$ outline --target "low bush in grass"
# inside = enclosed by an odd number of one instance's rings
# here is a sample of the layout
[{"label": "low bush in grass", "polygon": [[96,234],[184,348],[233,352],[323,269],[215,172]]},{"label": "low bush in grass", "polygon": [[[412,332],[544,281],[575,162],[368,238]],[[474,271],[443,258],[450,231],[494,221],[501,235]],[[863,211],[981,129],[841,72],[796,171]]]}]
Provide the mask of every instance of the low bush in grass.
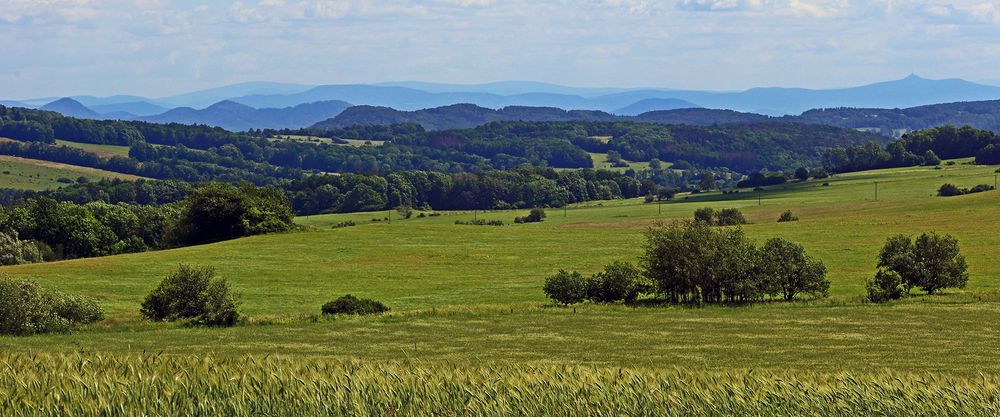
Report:
[{"label": "low bush in grass", "polygon": [[515,217],[515,223],[528,223],[541,222],[546,216],[544,209],[540,208],[533,208],[526,217]]},{"label": "low bush in grass", "polygon": [[378,301],[369,299],[361,299],[349,294],[322,305],[321,311],[325,315],[349,314],[358,315],[363,315],[380,314],[390,311],[389,307]]},{"label": "low bush in grass", "polygon": [[798,217],[793,214],[790,210],[787,210],[780,215],[777,221],[780,223],[781,222],[789,222],[798,221],[799,219]]},{"label": "low bush in grass", "polygon": [[166,277],[154,291],[148,295],[143,303],[140,311],[143,316],[154,321],[166,321],[189,320],[190,324],[212,326],[231,326],[237,324],[240,318],[238,310],[240,302],[238,296],[233,293],[229,284],[225,279],[217,277],[214,269],[209,267],[194,267],[182,264],[175,272]]},{"label": "low bush in grass", "polygon": [[876,303],[882,303],[891,300],[900,299],[903,293],[902,280],[899,274],[894,271],[886,270],[881,270],[876,273],[873,279],[869,279],[866,283],[867,296],[870,301]]},{"label": "low bush in grass", "polygon": [[76,295],[71,295],[44,289],[35,282],[4,277],[0,279],[0,334],[22,336],[41,333],[58,332],[67,332],[76,324],[90,323],[103,320],[104,312],[92,298]]}]

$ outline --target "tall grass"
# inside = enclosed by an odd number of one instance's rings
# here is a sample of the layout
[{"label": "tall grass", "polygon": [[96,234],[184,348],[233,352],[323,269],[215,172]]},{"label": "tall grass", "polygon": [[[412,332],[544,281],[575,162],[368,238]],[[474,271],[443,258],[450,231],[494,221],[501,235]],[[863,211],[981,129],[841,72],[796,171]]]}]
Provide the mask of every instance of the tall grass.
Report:
[{"label": "tall grass", "polygon": [[214,357],[139,355],[58,355],[0,354],[0,415],[11,417],[96,415],[103,416],[290,416],[411,416],[434,415],[459,416],[772,416],[839,415],[994,416],[1000,414],[1000,378],[993,376],[958,377],[885,372],[860,375],[799,372],[777,374],[753,371],[709,372],[664,371],[556,365],[455,364],[408,362],[378,363],[266,357]]}]

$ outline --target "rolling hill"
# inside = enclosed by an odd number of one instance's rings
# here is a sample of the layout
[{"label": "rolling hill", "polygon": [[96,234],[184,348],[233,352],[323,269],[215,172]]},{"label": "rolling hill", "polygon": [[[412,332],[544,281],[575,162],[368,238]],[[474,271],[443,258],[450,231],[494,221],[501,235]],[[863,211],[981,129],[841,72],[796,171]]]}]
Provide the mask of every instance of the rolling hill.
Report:
[{"label": "rolling hill", "polygon": [[176,108],[158,115],[138,118],[138,120],[159,123],[203,124],[211,126],[216,126],[233,131],[239,131],[258,128],[300,128],[337,115],[350,106],[348,103],[337,101],[324,101],[298,105],[293,107],[281,108],[269,108],[257,109],[231,101],[222,101],[204,109],[198,110],[186,107]]}]

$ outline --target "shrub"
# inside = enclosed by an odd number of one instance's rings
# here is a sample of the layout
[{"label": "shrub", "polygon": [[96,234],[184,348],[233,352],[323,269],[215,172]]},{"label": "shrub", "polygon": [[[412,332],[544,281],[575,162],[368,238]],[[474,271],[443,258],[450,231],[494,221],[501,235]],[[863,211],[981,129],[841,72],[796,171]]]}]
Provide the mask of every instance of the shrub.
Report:
[{"label": "shrub", "polygon": [[412,217],[413,213],[413,210],[411,206],[407,205],[402,205],[396,208],[396,210],[402,219],[408,219]]},{"label": "shrub", "polygon": [[579,272],[569,272],[561,270],[554,275],[547,278],[544,285],[543,290],[548,297],[564,306],[581,302],[586,298],[586,289],[587,285],[586,281]]},{"label": "shrub", "polygon": [[707,224],[714,224],[715,216],[715,211],[711,208],[701,208],[696,210],[694,214],[694,218],[695,222]]},{"label": "shrub", "polygon": [[361,299],[349,294],[324,304],[321,309],[322,313],[326,315],[343,314],[363,315],[380,314],[391,310],[382,303],[378,301],[369,299]]},{"label": "shrub", "polygon": [[893,271],[881,270],[875,274],[874,278],[867,281],[866,284],[867,295],[869,300],[875,303],[880,303],[892,300],[899,299],[902,295],[903,290],[902,285],[902,280],[898,273]]},{"label": "shrub", "polygon": [[923,166],[935,166],[940,165],[941,159],[931,150],[927,150],[923,157]]},{"label": "shrub", "polygon": [[0,233],[0,265],[14,265],[41,262],[44,260],[42,252],[36,242],[19,240],[17,232],[13,232],[10,234]]},{"label": "shrub", "polygon": [[66,295],[58,292],[45,290],[32,281],[5,278],[0,278],[0,334],[21,336],[41,333],[69,331],[74,324],[95,322],[104,319],[104,314],[95,301],[87,297]]},{"label": "shrub", "polygon": [[646,203],[650,203],[654,202],[656,197],[654,195],[650,194],[649,194],[644,197],[644,202]]},{"label": "shrub", "polygon": [[208,267],[199,268],[181,264],[176,271],[165,278],[155,290],[146,297],[140,311],[143,316],[153,321],[173,321],[187,319],[193,324],[216,326],[233,326],[239,321],[238,307],[239,303],[238,297],[233,293],[227,281],[216,277],[215,269]]},{"label": "shrub", "polygon": [[810,176],[810,172],[807,168],[803,167],[799,167],[795,172],[794,175],[797,180],[801,181],[805,181],[809,179],[811,175]]},{"label": "shrub", "polygon": [[954,185],[949,183],[945,183],[939,188],[938,193],[939,196],[956,196],[964,194],[963,191]]},{"label": "shrub", "polygon": [[533,208],[526,217],[515,217],[515,223],[526,223],[541,222],[546,216],[544,209],[540,208]]},{"label": "shrub", "polygon": [[632,302],[636,300],[641,292],[645,290],[642,280],[641,271],[630,263],[617,261],[605,266],[604,270],[594,275],[587,281],[586,296],[591,301],[601,303],[608,303],[620,301]]},{"label": "shrub", "polygon": [[716,213],[716,224],[720,226],[728,226],[749,224],[749,222],[742,213],[741,211],[735,208],[726,208],[728,209],[723,209]]},{"label": "shrub", "polygon": [[780,223],[781,222],[789,222],[798,221],[799,219],[798,217],[794,216],[792,212],[789,210],[787,210],[780,215],[777,221]]}]

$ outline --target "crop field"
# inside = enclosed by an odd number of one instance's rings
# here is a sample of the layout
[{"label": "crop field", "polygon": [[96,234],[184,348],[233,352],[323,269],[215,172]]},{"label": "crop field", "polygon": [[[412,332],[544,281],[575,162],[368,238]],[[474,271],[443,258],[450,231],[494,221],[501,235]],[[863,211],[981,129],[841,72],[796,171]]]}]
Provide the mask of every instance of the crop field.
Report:
[{"label": "crop field", "polygon": [[[208,402],[175,404],[183,414],[213,414],[195,407],[221,406],[213,410],[231,415],[272,414],[350,415],[371,407],[372,397],[399,414],[484,414],[485,404],[516,414],[658,415],[666,405],[678,415],[853,415],[996,415],[1000,345],[1000,191],[939,198],[934,193],[946,181],[962,187],[995,183],[996,168],[959,163],[938,168],[918,167],[862,172],[771,187],[762,192],[683,194],[661,205],[639,199],[596,202],[549,210],[543,223],[513,225],[513,218],[527,211],[441,212],[435,216],[400,219],[395,212],[318,215],[296,219],[306,230],[165,251],[1,268],[4,274],[34,279],[46,287],[97,297],[109,319],[71,333],[23,338],[0,337],[0,368],[15,369],[40,354],[37,365],[25,367],[23,385],[0,383],[15,394],[54,402],[40,392],[55,372],[69,374],[55,385],[65,398],[93,398],[102,392],[82,389],[113,368],[123,384],[145,387],[137,393],[191,389],[218,395]],[[743,228],[757,242],[777,235],[800,243],[827,266],[832,295],[827,299],[737,307],[637,307],[585,304],[572,308],[555,307],[540,291],[544,278],[562,268],[591,274],[613,260],[634,260],[641,251],[644,230],[657,222],[689,218],[700,207],[740,208],[753,223]],[[880,305],[864,303],[864,281],[874,273],[876,254],[888,235],[928,231],[954,234],[969,262],[969,287]],[[144,297],[179,263],[213,266],[240,292],[248,322],[225,330],[140,321],[138,308]],[[360,318],[319,317],[321,304],[347,293],[382,301],[394,310],[387,315]],[[900,394],[944,398],[921,409],[906,408]],[[471,218],[504,220],[505,226],[455,225]],[[318,409],[317,394],[349,409]],[[779,213],[791,209],[801,221],[777,224]],[[27,415],[12,402],[0,402],[5,415]],[[345,393],[340,375],[353,372],[355,389]],[[149,406],[118,395],[136,415]],[[268,396],[289,395],[301,401],[260,402]],[[230,378],[243,378],[238,385],[212,388]],[[441,382],[429,392],[423,391],[426,378]],[[530,397],[542,385],[550,397]],[[114,404],[89,401],[93,411]],[[482,379],[515,381],[501,386]],[[332,228],[350,219],[357,226]],[[395,378],[387,387],[378,378]]]},{"label": "crop field", "polygon": [[33,190],[41,190],[55,188],[68,184],[60,181],[60,179],[73,181],[82,176],[91,180],[98,180],[104,178],[110,178],[135,179],[139,177],[91,168],[53,162],[2,155],[0,159],[0,188],[15,188]]},{"label": "crop field", "polygon": [[107,145],[84,143],[76,142],[65,140],[57,140],[55,144],[59,145],[78,148],[105,158],[109,158],[113,156],[120,156],[127,157],[129,153],[129,146],[111,145]]}]

